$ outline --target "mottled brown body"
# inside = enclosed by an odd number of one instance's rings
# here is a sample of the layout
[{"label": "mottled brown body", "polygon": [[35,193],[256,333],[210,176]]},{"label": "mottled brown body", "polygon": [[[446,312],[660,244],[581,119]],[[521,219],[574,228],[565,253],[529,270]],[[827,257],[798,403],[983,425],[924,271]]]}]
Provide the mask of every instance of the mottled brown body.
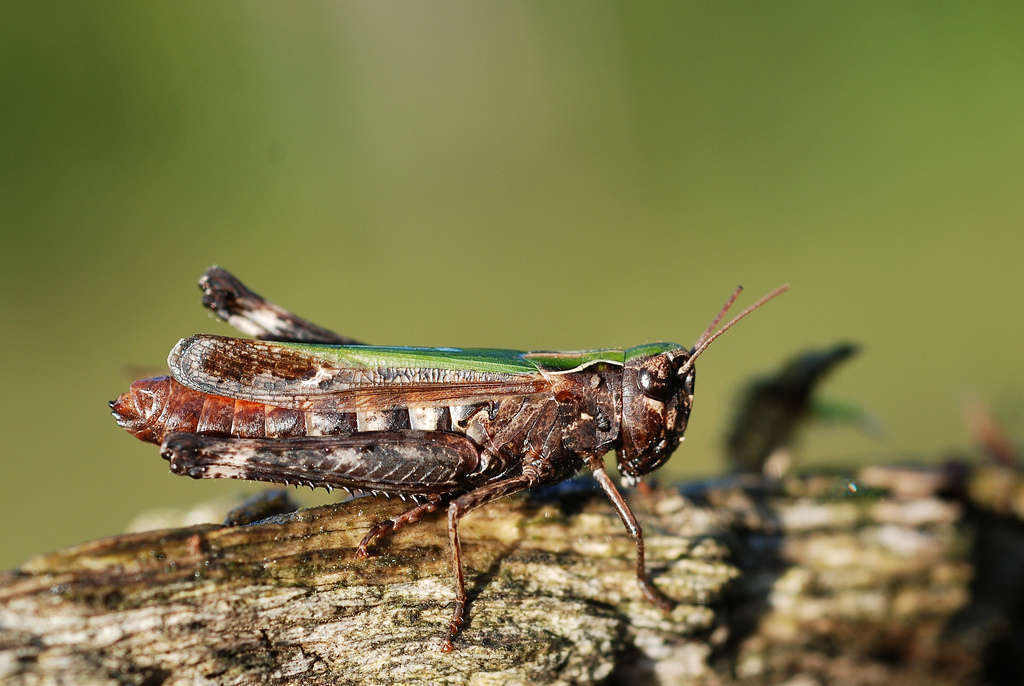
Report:
[{"label": "mottled brown body", "polygon": [[194,432],[213,435],[247,438],[278,438],[350,434],[356,430],[356,414],[318,410],[301,411],[205,393],[186,387],[169,376],[134,381],[128,393],[122,395],[111,405],[122,426],[142,440],[159,445],[169,433]]},{"label": "mottled brown body", "polygon": [[[541,482],[563,480],[580,469],[585,458],[600,456],[615,446],[621,410],[621,369],[601,362],[579,372],[560,376],[550,392],[542,394],[514,395],[490,401],[470,404],[439,405],[435,402],[389,409],[352,412],[294,409],[200,392],[166,376],[137,381],[111,405],[119,424],[142,440],[160,445],[172,433],[189,433],[238,438],[289,438],[354,435],[359,433],[413,430],[457,433],[471,440],[482,456],[473,471],[465,475],[465,486],[525,473]],[[424,494],[435,491],[428,482],[412,481],[391,492],[382,484],[353,483],[345,485],[386,494]],[[325,474],[290,475],[287,481],[316,484]],[[249,479],[253,476],[242,468],[232,477]],[[274,479],[266,473],[259,480],[285,482],[285,477]],[[564,458],[552,464],[551,456]]]},{"label": "mottled brown body", "polygon": [[371,542],[446,506],[457,595],[453,617],[441,648],[448,651],[464,620],[467,598],[461,555],[458,520],[475,507],[534,486],[561,482],[586,466],[608,496],[637,547],[637,580],[647,600],[666,610],[673,604],[652,585],[646,573],[642,532],[630,508],[604,469],[603,455],[614,448],[624,481],[632,482],[667,461],[681,440],[692,409],[696,358],[731,325],[786,288],[777,289],[713,334],[713,329],[738,294],[738,290],[692,348],[658,342],[630,348],[568,352],[526,352],[492,349],[389,347],[366,346],[312,324],[262,299],[226,272],[214,267],[200,281],[205,304],[226,320],[262,341],[199,335],[180,340],[167,359],[172,376],[137,381],[111,405],[117,423],[141,439],[159,444],[172,472],[198,478],[230,478],[352,489],[412,498],[420,504],[394,519],[378,523],[364,538],[355,554],[366,557]]}]

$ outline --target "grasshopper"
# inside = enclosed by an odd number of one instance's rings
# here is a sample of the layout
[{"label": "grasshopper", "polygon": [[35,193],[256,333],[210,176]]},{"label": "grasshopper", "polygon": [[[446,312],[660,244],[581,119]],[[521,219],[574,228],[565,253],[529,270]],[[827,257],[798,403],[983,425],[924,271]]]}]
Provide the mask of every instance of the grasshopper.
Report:
[{"label": "grasshopper", "polygon": [[630,348],[559,352],[529,352],[499,349],[367,346],[313,324],[261,298],[225,270],[213,266],[200,280],[204,305],[255,340],[198,334],[181,340],[168,355],[170,375],[139,380],[109,405],[118,424],[140,439],[158,444],[173,473],[199,478],[229,478],[346,489],[411,499],[413,507],[394,519],[380,522],[369,530],[354,553],[365,559],[373,542],[446,507],[456,601],[441,647],[448,652],[465,619],[467,598],[459,533],[459,520],[474,508],[535,486],[561,482],[586,467],[604,491],[637,547],[636,576],[644,597],[666,612],[675,605],[654,586],[645,570],[643,530],[604,466],[603,455],[615,449],[622,481],[629,486],[667,461],[682,439],[693,404],[696,359],[733,324],[789,288],[777,288],[714,331],[741,291],[739,287],[691,348],[671,343],[651,343]]}]

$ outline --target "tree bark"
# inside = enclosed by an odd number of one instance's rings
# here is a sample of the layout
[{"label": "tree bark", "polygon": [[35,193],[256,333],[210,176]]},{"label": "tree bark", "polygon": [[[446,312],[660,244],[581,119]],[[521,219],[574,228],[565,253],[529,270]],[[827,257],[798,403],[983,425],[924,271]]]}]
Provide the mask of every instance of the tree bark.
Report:
[{"label": "tree bark", "polygon": [[[770,683],[799,678],[801,683],[960,683],[983,676],[980,651],[998,632],[998,612],[972,617],[972,576],[980,571],[971,549],[979,537],[961,502],[937,497],[952,486],[943,470],[875,470],[861,475],[857,492],[836,476],[793,477],[780,482],[725,480],[632,494],[656,585],[680,604],[667,616],[643,600],[634,577],[635,547],[601,494],[586,482],[494,504],[468,515],[461,529],[470,593],[469,619],[450,654],[438,650],[455,600],[444,519],[435,515],[378,543],[370,560],[357,560],[352,552],[371,525],[404,511],[405,503],[366,498],[292,513],[244,526],[204,525],[120,535],[36,558],[0,577],[0,678],[12,684],[61,683],[172,684],[193,683],[370,684],[415,683]],[[999,542],[1024,550],[1018,529]]]}]

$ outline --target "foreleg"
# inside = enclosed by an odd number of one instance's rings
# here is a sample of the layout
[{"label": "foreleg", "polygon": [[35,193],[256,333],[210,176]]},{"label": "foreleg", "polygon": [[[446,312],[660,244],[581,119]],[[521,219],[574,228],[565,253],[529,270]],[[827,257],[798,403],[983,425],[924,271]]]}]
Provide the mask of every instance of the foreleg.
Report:
[{"label": "foreleg", "polygon": [[611,502],[629,534],[635,542],[637,549],[636,572],[637,580],[646,599],[667,613],[677,604],[667,597],[653,585],[647,573],[645,565],[645,550],[642,530],[628,504],[605,471],[603,464],[598,458],[588,462],[593,474]]}]

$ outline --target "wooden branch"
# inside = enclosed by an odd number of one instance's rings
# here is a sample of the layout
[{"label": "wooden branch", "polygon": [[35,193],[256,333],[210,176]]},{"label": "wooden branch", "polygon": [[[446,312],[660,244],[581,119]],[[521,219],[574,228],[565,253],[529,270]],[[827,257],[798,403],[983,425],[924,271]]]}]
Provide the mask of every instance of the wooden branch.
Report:
[{"label": "wooden branch", "polygon": [[513,499],[473,512],[461,527],[471,595],[469,621],[451,654],[438,651],[454,597],[445,529],[440,518],[429,519],[380,543],[372,559],[356,560],[352,551],[372,523],[402,512],[404,503],[367,499],[291,513],[251,526],[206,525],[117,536],[39,557],[0,577],[0,678],[7,683],[399,683],[594,683],[600,681],[667,683],[770,683],[800,676],[828,683],[960,683],[981,669],[970,647],[942,633],[970,600],[970,540],[961,505],[935,496],[949,484],[922,470],[917,492],[848,491],[835,477],[794,478],[780,484],[727,481],[633,495],[657,585],[681,604],[667,617],[643,601],[633,575],[634,546],[601,495],[589,488],[563,489],[555,499]]},{"label": "wooden branch", "polygon": [[470,620],[453,655],[438,650],[453,598],[446,534],[440,520],[427,521],[384,542],[373,559],[357,561],[351,552],[373,522],[400,513],[404,504],[366,499],[294,513],[275,523],[244,527],[201,526],[114,537],[34,559],[2,579],[5,674],[76,680],[128,674],[187,681],[199,678],[230,682],[273,680],[285,683],[391,683],[408,679],[436,681],[488,674],[511,683],[531,681],[592,681],[608,675],[615,666],[615,650],[629,643],[704,655],[707,651],[700,636],[713,628],[714,613],[708,606],[737,571],[723,560],[727,551],[698,523],[685,526],[670,537],[649,526],[650,559],[669,565],[658,583],[683,603],[668,619],[643,601],[632,579],[633,545],[613,514],[589,496],[580,511],[567,514],[557,504],[501,503],[472,514],[461,528],[473,592]]}]

